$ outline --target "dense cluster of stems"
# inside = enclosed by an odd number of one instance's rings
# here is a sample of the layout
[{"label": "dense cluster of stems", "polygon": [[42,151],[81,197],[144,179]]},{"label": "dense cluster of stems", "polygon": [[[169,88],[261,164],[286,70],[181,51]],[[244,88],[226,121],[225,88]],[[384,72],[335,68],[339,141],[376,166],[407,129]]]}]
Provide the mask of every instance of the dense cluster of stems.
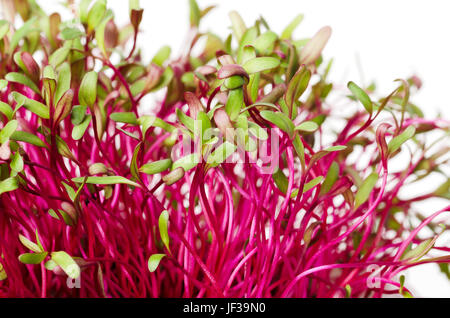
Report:
[{"label": "dense cluster of stems", "polygon": [[[249,27],[235,11],[230,13],[232,32],[225,40],[202,29],[200,21],[213,7],[201,10],[194,1],[190,1],[189,45],[181,56],[172,57],[170,47],[162,47],[151,61],[143,61],[137,41],[143,13],[136,1],[130,1],[130,25],[118,28],[105,0],[66,2],[74,18],[63,22],[59,13],[45,14],[34,1],[2,1],[5,19],[0,21],[0,297],[381,297],[387,294],[412,295],[401,273],[410,267],[433,262],[449,275],[450,247],[437,244],[439,236],[448,230],[449,205],[427,216],[417,212],[416,203],[435,198],[449,200],[448,155],[449,120],[425,118],[409,97],[422,86],[417,76],[397,81],[398,88],[378,100],[373,86],[361,87],[350,81],[345,89],[334,86],[327,78],[332,62],[325,62],[321,53],[332,31],[326,26],[310,38],[297,40],[291,35],[304,16],[298,15],[280,34],[276,34],[262,17]],[[445,182],[423,190],[422,195],[404,198],[398,192],[435,173],[444,176]],[[401,170],[391,168],[392,161],[403,161]]]}]

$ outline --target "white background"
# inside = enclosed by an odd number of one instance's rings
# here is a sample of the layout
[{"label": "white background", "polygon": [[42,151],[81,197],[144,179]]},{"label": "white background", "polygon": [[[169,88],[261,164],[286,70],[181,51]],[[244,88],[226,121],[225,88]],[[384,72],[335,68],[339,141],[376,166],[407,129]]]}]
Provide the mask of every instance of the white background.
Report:
[{"label": "white background", "polygon": [[[199,6],[203,8],[212,4],[220,5],[202,21],[201,30],[209,30],[224,37],[230,33],[228,11],[237,10],[249,26],[261,15],[265,18],[271,28],[279,33],[298,13],[303,13],[305,18],[294,34],[295,39],[311,37],[321,26],[330,25],[334,32],[324,52],[325,60],[334,57],[334,63],[330,78],[338,84],[345,85],[349,79],[363,85],[375,80],[381,93],[387,95],[395,86],[392,80],[408,77],[416,73],[423,81],[422,90],[413,97],[413,101],[423,109],[426,117],[433,117],[440,111],[445,119],[450,119],[449,97],[450,49],[450,1],[384,0],[371,1],[351,0],[300,0],[296,1],[278,0],[232,0],[222,1],[198,0]],[[139,47],[143,48],[143,58],[148,61],[159,47],[166,44],[172,46],[174,55],[179,51],[185,37],[189,23],[188,0],[141,0],[141,5],[144,9],[144,16],[141,25],[142,33],[139,37]],[[450,297],[450,284],[446,277],[438,271],[436,265],[432,264],[409,270],[406,278],[407,286],[414,290],[416,296],[429,297]],[[128,22],[128,0],[110,0],[107,5],[114,10],[119,26]],[[448,205],[448,201],[438,200],[420,206],[428,214],[443,206]],[[48,13],[54,11],[64,12],[58,1],[39,1]],[[449,240],[439,240],[437,243],[449,245]]]}]

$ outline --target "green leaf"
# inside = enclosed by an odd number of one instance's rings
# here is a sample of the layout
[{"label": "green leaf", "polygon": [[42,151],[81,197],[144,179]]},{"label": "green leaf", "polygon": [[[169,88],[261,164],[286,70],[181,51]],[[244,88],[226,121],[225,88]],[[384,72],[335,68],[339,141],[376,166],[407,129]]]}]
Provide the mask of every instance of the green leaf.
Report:
[{"label": "green leaf", "polygon": [[260,112],[260,115],[266,120],[272,123],[279,128],[287,133],[291,136],[293,135],[293,130],[294,132],[295,127],[291,120],[284,113],[265,110]]},{"label": "green leaf", "polygon": [[233,121],[237,118],[244,103],[244,99],[243,90],[242,88],[236,88],[238,89],[234,89],[229,92],[227,101],[225,106],[225,110],[229,116],[232,121]]},{"label": "green leaf", "polygon": [[254,41],[253,45],[257,50],[259,52],[263,53],[267,53],[273,46],[278,37],[277,34],[272,31],[269,30],[262,34]]},{"label": "green leaf", "polygon": [[256,58],[249,60],[242,65],[245,71],[249,74],[256,73],[271,69],[278,67],[280,63],[279,59],[272,57],[256,57]]},{"label": "green leaf", "polygon": [[77,28],[73,28],[65,27],[61,32],[61,36],[63,40],[72,40],[78,38],[85,35],[84,32],[81,31]]},{"label": "green leaf", "polygon": [[[114,184],[126,184],[137,187],[141,187],[140,185],[128,179],[121,176],[110,176],[96,177],[92,176],[87,178],[86,183],[91,184],[105,185]],[[79,177],[75,178],[71,178],[73,182],[81,183],[84,181],[84,177]]]},{"label": "green leaf", "polygon": [[19,235],[19,239],[22,244],[30,250],[36,253],[40,253],[45,251],[44,250],[40,248],[37,244],[33,242],[24,236],[20,234]]},{"label": "green leaf", "polygon": [[71,88],[71,68],[69,62],[65,62],[59,67],[59,71],[57,85],[54,97],[54,102],[57,103],[60,99],[63,94]]},{"label": "green leaf", "polygon": [[92,0],[81,0],[80,3],[78,12],[80,19],[81,23],[85,24],[87,21],[89,11],[88,10],[90,4]]},{"label": "green leaf", "polygon": [[237,150],[237,146],[227,141],[226,141],[219,146],[209,155],[207,159],[207,163],[211,165],[213,167],[215,167],[222,163]]},{"label": "green leaf", "polygon": [[431,238],[427,240],[423,241],[414,248],[410,250],[405,252],[401,257],[401,260],[408,260],[408,263],[413,263],[419,260],[429,252],[433,247],[438,237],[438,236],[433,237],[435,238]]},{"label": "green leaf", "polygon": [[2,264],[0,262],[0,281],[7,279],[8,276],[7,275],[6,271],[4,269]]},{"label": "green leaf", "polygon": [[91,115],[88,115],[80,124],[73,127],[72,134],[72,139],[76,140],[80,140],[83,136],[91,121],[92,117]]},{"label": "green leaf", "polygon": [[97,0],[91,8],[87,16],[88,32],[89,33],[93,31],[99,24],[102,20],[105,14],[106,10],[106,0]]},{"label": "green leaf", "polygon": [[240,76],[236,75],[225,79],[224,81],[224,85],[226,88],[231,90],[236,89],[241,87],[245,84],[245,80]]},{"label": "green leaf", "polygon": [[333,146],[326,149],[323,151],[330,152],[339,151],[343,150],[347,148],[347,146],[341,145],[336,145],[338,146]]},{"label": "green leaf", "polygon": [[324,177],[322,176],[318,176],[320,177],[315,178],[304,185],[303,192],[304,193],[310,190],[315,187],[319,184],[324,180]]},{"label": "green leaf", "polygon": [[295,104],[307,88],[310,80],[311,74],[310,70],[303,65],[299,67],[299,68],[290,81],[287,88],[284,98],[288,107],[290,117],[293,113],[293,109]]},{"label": "green leaf", "polygon": [[316,131],[319,127],[315,122],[311,121],[307,121],[303,122],[299,125],[295,127],[296,132],[297,130],[307,132],[312,132]]},{"label": "green leaf", "polygon": [[0,20],[0,40],[2,40],[8,32],[9,31],[10,23],[8,21],[4,20]]},{"label": "green leaf", "polygon": [[237,12],[233,10],[229,14],[230,19],[232,24],[232,28],[234,35],[239,43],[240,41],[247,29],[245,24],[242,18]]},{"label": "green leaf", "polygon": [[40,94],[40,90],[39,89],[34,82],[25,75],[21,73],[13,72],[9,72],[11,73],[6,74],[5,79],[10,82],[13,82],[18,83],[24,85],[28,87],[38,94]]},{"label": "green leaf", "polygon": [[172,171],[178,168],[178,167],[182,167],[185,171],[187,171],[195,167],[201,160],[200,155],[197,153],[192,153],[190,154],[180,158],[173,163],[172,167]]},{"label": "green leaf", "polygon": [[80,85],[78,97],[79,97],[79,102],[83,105],[87,105],[85,106],[91,107],[93,106],[96,100],[97,96],[97,83],[98,77],[97,72],[93,71],[89,71],[91,72],[86,73]]},{"label": "green leaf", "polygon": [[328,193],[334,184],[337,180],[339,175],[339,166],[337,162],[333,161],[333,162],[329,168],[327,174],[323,183],[321,187],[320,194],[324,194]]},{"label": "green leaf", "polygon": [[139,169],[140,172],[151,175],[159,173],[166,170],[170,168],[172,164],[172,160],[170,159],[164,159],[152,162],[142,165]]},{"label": "green leaf", "polygon": [[6,192],[14,191],[14,190],[18,189],[19,185],[17,180],[15,177],[11,177],[6,179],[5,179],[0,182],[0,195]]},{"label": "green leaf", "polygon": [[105,58],[108,58],[108,55],[106,51],[105,40],[105,29],[107,24],[114,16],[113,12],[111,10],[107,10],[107,12],[105,16],[101,22],[97,27],[95,31],[95,36],[97,43],[98,46],[102,53]]},{"label": "green leaf", "polygon": [[4,80],[5,79],[0,79],[0,90],[2,90],[8,85],[8,81]]},{"label": "green leaf", "polygon": [[19,151],[16,151],[15,154],[14,154],[10,164],[11,169],[18,173],[22,171],[24,167],[24,163]]},{"label": "green leaf", "polygon": [[[49,114],[49,110],[47,106],[33,99],[28,98],[25,96],[17,92],[13,92],[13,96],[16,101],[18,105],[22,105],[29,110],[40,117],[44,119],[49,119],[50,115]],[[16,112],[17,110],[19,108],[16,108]]]},{"label": "green leaf", "polygon": [[170,57],[171,52],[171,48],[168,46],[162,46],[155,55],[152,60],[152,63],[154,63],[159,66],[162,66],[165,61]]},{"label": "green leaf", "polygon": [[10,138],[16,130],[18,126],[18,124],[17,120],[11,120],[1,129],[0,134],[0,144],[3,144],[10,139]]},{"label": "green leaf", "polygon": [[81,271],[79,266],[69,254],[64,251],[58,251],[56,252],[52,252],[51,255],[51,259],[58,265],[62,268],[62,269],[70,278],[75,279],[79,277],[81,272]]},{"label": "green leaf", "polygon": [[46,261],[44,265],[44,266],[47,270],[52,271],[54,270],[56,266],[59,266],[54,261],[50,259],[51,260]]},{"label": "green leaf", "polygon": [[155,272],[158,267],[160,263],[160,261],[167,255],[165,254],[154,254],[152,255],[151,255],[148,261],[148,268],[150,272]]},{"label": "green leaf", "polygon": [[55,68],[55,69],[62,63],[63,63],[69,54],[71,49],[70,46],[69,46],[66,45],[60,48],[59,48],[52,53],[49,58],[49,64]]},{"label": "green leaf", "polygon": [[373,108],[373,104],[370,98],[367,94],[367,93],[354,83],[355,82],[350,81],[347,86],[355,97],[361,102],[369,114],[372,114]]},{"label": "green leaf", "polygon": [[11,135],[10,139],[12,140],[26,142],[30,144],[32,144],[36,146],[46,148],[46,144],[38,137],[37,136],[27,132],[23,131],[16,131]]},{"label": "green leaf", "polygon": [[280,38],[283,39],[287,39],[291,38],[293,32],[303,20],[304,16],[303,14],[298,14],[293,20],[282,32]]},{"label": "green leaf", "polygon": [[190,12],[190,25],[193,26],[198,27],[200,22],[201,17],[201,13],[196,1],[194,0],[189,0]]},{"label": "green leaf", "polygon": [[369,199],[370,194],[375,186],[379,176],[376,172],[373,172],[365,179],[361,186],[358,190],[355,196],[355,210]]},{"label": "green leaf", "polygon": [[81,105],[75,105],[77,106],[73,106],[71,113],[71,120],[74,125],[78,125],[82,123],[86,116],[86,112],[87,106]]},{"label": "green leaf", "polygon": [[36,243],[41,251],[44,251],[44,249],[39,237],[38,230],[36,227],[35,231]]},{"label": "green leaf", "polygon": [[114,113],[111,113],[110,117],[113,121],[130,124],[134,125],[138,125],[138,122],[136,116],[133,112],[118,112]]},{"label": "green leaf", "polygon": [[414,136],[415,132],[415,127],[411,126],[408,126],[401,134],[395,137],[389,142],[388,147],[389,153],[393,153],[394,152],[401,147],[402,144]]},{"label": "green leaf", "polygon": [[177,108],[176,110],[176,114],[178,119],[186,128],[192,132],[194,131],[194,120],[190,117],[185,114],[181,109]]},{"label": "green leaf", "polygon": [[262,128],[257,124],[253,122],[248,122],[249,127],[249,131],[252,135],[261,140],[264,141],[268,139],[268,134],[266,130]]},{"label": "green leaf", "polygon": [[11,39],[10,46],[10,55],[13,55],[12,54],[19,43],[21,39],[28,35],[31,31],[32,32],[40,30],[36,28],[34,24],[37,19],[37,17],[33,17],[24,23],[22,27],[15,31]]},{"label": "green leaf", "polygon": [[45,259],[48,254],[48,252],[43,252],[39,253],[26,253],[22,254],[18,257],[19,261],[25,264],[39,264]]},{"label": "green leaf", "polygon": [[169,252],[170,252],[169,243],[170,241],[168,233],[168,224],[169,214],[167,210],[165,210],[160,214],[158,222],[160,235],[163,243]]},{"label": "green leaf", "polygon": [[1,101],[0,102],[0,112],[3,113],[7,118],[9,122],[12,119],[13,115],[13,110],[10,105],[7,104]]},{"label": "green leaf", "polygon": [[281,169],[278,168],[272,175],[272,177],[279,190],[285,194],[288,188],[288,180],[286,176],[284,174]]}]

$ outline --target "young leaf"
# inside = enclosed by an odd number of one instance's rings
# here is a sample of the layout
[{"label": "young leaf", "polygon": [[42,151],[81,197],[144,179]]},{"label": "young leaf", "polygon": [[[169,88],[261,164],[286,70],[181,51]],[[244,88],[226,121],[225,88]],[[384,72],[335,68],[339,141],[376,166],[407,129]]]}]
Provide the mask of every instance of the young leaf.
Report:
[{"label": "young leaf", "polygon": [[83,136],[91,121],[92,117],[91,115],[88,115],[80,124],[73,127],[72,133],[71,135],[73,140],[80,140]]},{"label": "young leaf", "polygon": [[311,132],[312,132],[316,131],[319,127],[315,122],[311,121],[306,121],[304,122],[303,122],[297,126],[295,128],[296,131]]},{"label": "young leaf", "polygon": [[19,188],[19,183],[15,177],[11,177],[4,180],[0,181],[0,194],[7,192],[13,191]]},{"label": "young leaf", "polygon": [[22,244],[30,250],[36,253],[40,253],[45,251],[38,246],[38,245],[31,241],[23,235],[19,234],[19,239]]},{"label": "young leaf", "polygon": [[303,192],[304,193],[310,190],[315,187],[319,184],[324,180],[324,177],[322,176],[318,176],[320,177],[315,178],[304,185]]},{"label": "young leaf", "polygon": [[16,112],[19,107],[19,105],[22,105],[29,110],[40,117],[44,119],[49,119],[49,110],[47,106],[33,99],[28,98],[25,96],[17,92],[13,92],[13,94],[12,94],[18,105],[16,107]]},{"label": "young leaf", "polygon": [[283,173],[281,169],[278,168],[272,175],[272,177],[275,183],[280,191],[285,194],[288,188],[288,180],[284,173]]},{"label": "young leaf", "polygon": [[70,114],[72,106],[72,102],[74,97],[74,91],[73,89],[69,89],[62,95],[55,108],[54,117],[54,127],[58,126],[61,121],[63,120]]},{"label": "young leaf", "polygon": [[9,140],[10,138],[16,130],[18,126],[18,124],[17,120],[11,120],[1,129],[0,134],[0,144],[2,144]]},{"label": "young leaf", "polygon": [[354,83],[355,82],[350,81],[347,86],[355,97],[361,102],[369,114],[372,114],[373,108],[373,104],[370,98],[367,94],[367,93]]},{"label": "young leaf", "polygon": [[51,255],[51,259],[58,265],[62,268],[62,269],[70,278],[75,279],[79,277],[81,272],[81,271],[79,266],[69,254],[64,251],[58,251],[56,252],[52,252]]},{"label": "young leaf", "polygon": [[162,259],[162,258],[166,256],[166,254],[155,254],[151,255],[148,261],[148,268],[150,272],[154,272],[158,268],[159,264]]},{"label": "young leaf", "polygon": [[118,112],[116,113],[111,113],[110,118],[114,121],[123,123],[127,123],[133,125],[138,125],[138,122],[136,116],[133,112]]},{"label": "young leaf", "polygon": [[278,37],[277,34],[272,31],[266,31],[266,32],[262,34],[254,41],[253,45],[255,49],[259,52],[263,53],[267,53],[273,46]]},{"label": "young leaf", "polygon": [[358,190],[355,196],[355,210],[369,199],[370,194],[375,186],[376,183],[379,177],[379,175],[375,172],[373,172],[365,179],[361,186]]},{"label": "young leaf", "polygon": [[75,105],[77,106],[73,106],[71,113],[71,120],[74,125],[78,125],[82,123],[86,116],[86,112],[87,106],[81,105]]},{"label": "young leaf", "polygon": [[25,264],[39,264],[45,259],[48,254],[48,252],[43,252],[39,253],[26,253],[22,254],[18,257],[19,261]]},{"label": "young leaf", "polygon": [[238,42],[239,43],[244,34],[247,29],[245,24],[241,16],[235,11],[231,11],[229,14],[230,19],[232,23],[232,26],[233,32]]},{"label": "young leaf", "polygon": [[222,163],[237,150],[237,146],[227,141],[226,141],[219,146],[209,155],[207,159],[207,163],[211,165],[213,167],[215,167]]},{"label": "young leaf", "polygon": [[303,48],[300,53],[301,58],[300,59],[300,64],[309,64],[313,63],[320,57],[321,53],[328,41],[331,35],[331,29],[329,26],[325,26],[318,31],[307,43]]},{"label": "young leaf", "polygon": [[284,98],[288,107],[289,113],[290,111],[289,117],[293,112],[293,110],[295,103],[301,96],[305,91],[308,86],[310,80],[311,74],[310,70],[303,65],[297,70],[297,71],[292,78],[288,85]]},{"label": "young leaf", "polygon": [[303,20],[304,16],[303,14],[300,14],[296,16],[282,32],[280,38],[283,39],[287,39],[291,38],[293,32],[297,27]]},{"label": "young leaf", "polygon": [[98,46],[100,49],[102,53],[105,58],[108,58],[108,55],[106,51],[105,40],[105,29],[107,25],[107,24],[114,16],[113,12],[111,10],[107,10],[107,12],[105,16],[101,22],[97,27],[95,31],[95,36]]},{"label": "young leaf", "polygon": [[24,163],[19,151],[16,151],[12,158],[10,166],[12,170],[18,173],[22,171],[24,167]]},{"label": "young leaf", "polygon": [[69,63],[68,62],[64,62],[59,68],[58,78],[54,98],[55,103],[57,103],[60,99],[63,94],[71,88],[71,68]]},{"label": "young leaf", "polygon": [[187,171],[195,167],[201,160],[200,155],[197,153],[192,153],[190,154],[180,158],[174,162],[172,166],[172,170],[176,170],[177,168],[181,167],[186,171]]},{"label": "young leaf", "polygon": [[249,60],[242,66],[247,73],[249,74],[256,73],[264,71],[278,67],[280,64],[280,60],[276,58],[272,57],[256,57],[256,58]]},{"label": "young leaf", "polygon": [[164,62],[168,59],[171,53],[171,48],[168,46],[162,46],[155,55],[152,60],[152,63],[154,63],[159,66],[162,66]]},{"label": "young leaf", "polygon": [[16,131],[11,135],[10,139],[12,140],[25,142],[36,146],[45,148],[47,147],[45,143],[38,137],[37,136],[27,132],[23,131]]},{"label": "young leaf", "polygon": [[414,248],[410,250],[405,252],[401,257],[401,260],[407,260],[409,264],[410,263],[413,263],[419,260],[429,252],[433,247],[438,237],[437,235],[433,238],[431,238],[427,240],[423,241]]},{"label": "young leaf", "polygon": [[291,120],[283,113],[264,110],[260,112],[261,117],[262,117],[266,120],[272,123],[279,128],[287,133],[291,136],[293,135],[293,130],[294,132],[295,127]]},{"label": "young leaf", "polygon": [[22,27],[15,31],[11,39],[10,46],[10,55],[13,55],[12,54],[19,43],[21,39],[28,35],[29,33],[34,31],[38,31],[38,30],[34,25],[37,19],[37,17],[32,17],[32,18],[25,22]]},{"label": "young leaf", "polygon": [[21,73],[13,72],[11,72],[5,75],[5,79],[10,82],[13,82],[18,83],[24,85],[28,87],[38,94],[40,94],[40,90],[39,89],[33,81],[25,75]]},{"label": "young leaf", "polygon": [[[141,187],[140,185],[132,181],[121,176],[110,176],[96,177],[92,176],[87,178],[86,183],[91,184],[105,185],[114,184],[126,184],[137,187]],[[84,181],[84,177],[78,177],[76,178],[72,178],[72,181],[79,183],[81,183]]]},{"label": "young leaf", "polygon": [[190,25],[193,26],[198,27],[201,17],[201,13],[199,8],[195,0],[189,0],[190,12]]},{"label": "young leaf", "polygon": [[168,224],[169,214],[167,210],[165,210],[160,214],[158,222],[161,239],[163,243],[169,252],[170,252],[169,243],[170,241],[168,233]]},{"label": "young leaf", "polygon": [[102,20],[105,14],[106,10],[106,0],[97,0],[89,11],[87,17],[88,33],[91,33],[99,24]]},{"label": "young leaf", "polygon": [[402,144],[414,136],[415,132],[415,127],[411,126],[408,126],[401,134],[395,137],[389,142],[388,147],[389,153],[393,153],[394,152],[401,147]]},{"label": "young leaf", "polygon": [[321,187],[320,194],[322,195],[328,193],[334,184],[337,180],[339,176],[339,166],[337,162],[333,161],[333,163],[331,164],[324,181]]},{"label": "young leaf", "polygon": [[232,121],[233,121],[237,118],[244,103],[244,99],[243,90],[242,88],[236,88],[238,89],[234,89],[229,92],[227,101],[225,106],[225,110],[229,116]]},{"label": "young leaf", "polygon": [[9,122],[12,119],[14,112],[10,105],[7,104],[1,101],[0,102],[0,112],[4,114],[8,120]]},{"label": "young leaf", "polygon": [[166,170],[170,168],[172,164],[172,160],[170,159],[165,159],[153,162],[152,162],[145,164],[139,168],[139,171],[150,175],[156,174]]},{"label": "young leaf", "polygon": [[62,47],[58,49],[51,54],[49,58],[49,64],[55,68],[55,69],[62,63],[63,63],[69,54],[71,49],[70,46],[65,45],[65,46]]},{"label": "young leaf", "polygon": [[80,85],[78,97],[79,97],[79,102],[83,105],[87,105],[85,106],[91,107],[93,106],[96,100],[97,96],[97,81],[98,77],[97,72],[93,71],[89,71],[91,72],[86,73]]}]

